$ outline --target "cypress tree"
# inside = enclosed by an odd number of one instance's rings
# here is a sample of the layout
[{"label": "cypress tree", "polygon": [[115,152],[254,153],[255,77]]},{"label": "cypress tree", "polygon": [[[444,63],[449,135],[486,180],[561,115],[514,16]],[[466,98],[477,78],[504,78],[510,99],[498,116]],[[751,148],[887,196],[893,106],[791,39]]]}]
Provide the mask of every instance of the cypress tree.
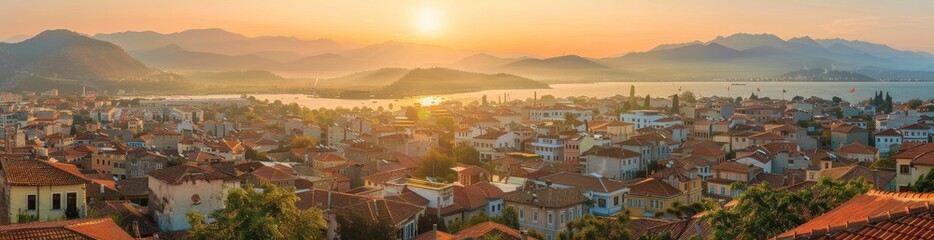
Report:
[{"label": "cypress tree", "polygon": [[893,110],[893,106],[892,98],[887,91],[885,95],[884,106],[884,107],[888,113],[892,112]]},{"label": "cypress tree", "polygon": [[676,93],[672,98],[672,100],[671,113],[676,114],[680,113],[679,112],[679,97]]},{"label": "cypress tree", "polygon": [[644,102],[644,109],[651,109],[650,100],[651,99],[650,95],[646,95]]},{"label": "cypress tree", "polygon": [[630,106],[635,106],[635,90],[634,85],[631,85],[630,92],[629,102]]}]

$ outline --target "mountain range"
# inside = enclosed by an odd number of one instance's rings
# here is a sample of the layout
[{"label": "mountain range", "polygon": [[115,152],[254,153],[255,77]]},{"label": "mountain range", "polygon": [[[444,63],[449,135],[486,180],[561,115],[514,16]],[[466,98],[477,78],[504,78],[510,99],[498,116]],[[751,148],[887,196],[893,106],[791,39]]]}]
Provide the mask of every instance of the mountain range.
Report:
[{"label": "mountain range", "polygon": [[[497,85],[497,81],[525,82],[532,79],[549,83],[612,81],[665,81],[739,79],[785,79],[826,81],[907,80],[934,80],[934,55],[925,52],[903,51],[884,45],[862,41],[838,39],[813,39],[807,36],[785,39],[769,34],[735,34],[710,40],[660,45],[650,50],[602,58],[590,58],[574,55],[545,58],[530,56],[507,56],[478,51],[459,50],[441,46],[391,41],[363,46],[326,39],[307,40],[291,37],[272,36],[250,37],[220,29],[195,29],[176,33],[124,32],[89,36],[65,30],[49,30],[27,39],[0,44],[0,85],[8,87],[23,83],[24,79],[39,77],[56,81],[120,81],[133,80],[156,81],[218,81],[228,76],[232,82],[245,82],[249,79],[289,79],[299,82],[322,78],[321,87],[377,90],[383,88],[413,93],[419,91],[402,88],[412,87],[413,79],[428,85],[447,80],[457,82],[463,79],[477,80],[474,85],[452,86],[461,89],[483,89],[479,83]],[[816,72],[812,69],[824,69],[828,73]],[[536,84],[517,84],[531,88]]]}]

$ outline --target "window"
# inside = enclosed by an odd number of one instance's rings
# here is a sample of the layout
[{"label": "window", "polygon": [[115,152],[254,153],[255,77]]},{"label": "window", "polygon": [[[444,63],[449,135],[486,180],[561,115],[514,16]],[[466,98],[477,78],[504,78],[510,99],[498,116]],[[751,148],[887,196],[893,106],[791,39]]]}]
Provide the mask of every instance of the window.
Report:
[{"label": "window", "polygon": [[662,201],[658,200],[651,200],[651,202],[652,208],[659,209],[663,209],[664,207],[664,205]]},{"label": "window", "polygon": [[619,196],[615,196],[614,198],[614,202],[613,206],[615,206],[619,205]]},{"label": "window", "polygon": [[549,213],[551,212],[547,213],[547,223],[548,225],[552,225],[554,221],[553,218],[553,213]]},{"label": "window", "polygon": [[908,165],[899,165],[899,172],[902,174],[910,174],[910,166]]},{"label": "window", "polygon": [[27,195],[27,211],[33,211],[37,210],[37,196],[35,195]]},{"label": "window", "polygon": [[537,211],[533,211],[532,219],[533,223],[537,223],[538,221],[538,213]]},{"label": "window", "polygon": [[60,193],[54,193],[52,194],[51,209],[54,210],[60,210],[62,207],[62,194]]},{"label": "window", "polygon": [[598,200],[598,207],[603,208],[607,207],[606,206],[606,199],[600,198]]}]

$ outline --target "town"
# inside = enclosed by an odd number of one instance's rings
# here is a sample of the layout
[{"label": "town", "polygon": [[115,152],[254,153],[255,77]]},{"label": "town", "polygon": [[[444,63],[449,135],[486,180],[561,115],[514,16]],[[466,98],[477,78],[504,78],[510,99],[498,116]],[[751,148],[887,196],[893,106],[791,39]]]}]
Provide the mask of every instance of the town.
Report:
[{"label": "town", "polygon": [[854,102],[798,96],[781,99],[762,97],[700,97],[689,91],[666,97],[641,96],[635,86],[609,98],[536,96],[529,99],[510,99],[506,96],[491,96],[472,102],[445,101],[426,105],[316,109],[248,97],[224,99],[143,99],[111,96],[87,90],[74,97],[56,92],[0,92],[0,239],[56,238],[79,239],[557,239],[711,239],[930,238],[934,230],[911,223],[930,220],[934,193],[934,104],[929,99],[894,102],[888,93],[878,92]]}]

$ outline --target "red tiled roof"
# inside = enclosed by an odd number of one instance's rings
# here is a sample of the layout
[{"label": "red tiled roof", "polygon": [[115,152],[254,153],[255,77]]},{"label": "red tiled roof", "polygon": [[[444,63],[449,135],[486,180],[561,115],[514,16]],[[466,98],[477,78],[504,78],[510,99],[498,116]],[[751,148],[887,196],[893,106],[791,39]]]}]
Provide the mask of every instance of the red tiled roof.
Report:
[{"label": "red tiled roof", "polygon": [[597,150],[593,152],[594,155],[619,159],[622,159],[636,157],[640,157],[641,153],[620,148],[613,147],[611,148],[606,148]]},{"label": "red tiled roof", "polygon": [[875,148],[864,144],[856,140],[855,142],[845,145],[839,147],[836,152],[846,153],[863,154],[877,154],[879,151]]},{"label": "red tiled roof", "polygon": [[[834,209],[807,222],[781,234],[776,237],[780,239],[797,238],[810,238],[807,236],[818,236],[888,220],[914,213],[931,211],[931,205],[934,201],[934,193],[888,192],[873,190],[866,194],[855,197]],[[923,231],[919,232],[913,230],[922,230],[921,228],[907,226],[888,233],[890,237],[905,234],[928,234],[927,240],[934,236],[933,231]],[[875,236],[881,238],[886,238],[885,231],[879,231],[865,237]],[[934,223],[929,222],[923,225],[930,228]]]},{"label": "red tiled roof", "polygon": [[154,178],[168,183],[173,185],[177,185],[189,181],[205,180],[208,181],[212,180],[235,181],[239,180],[234,176],[217,171],[209,170],[208,168],[184,164],[161,169],[150,172],[148,175]]},{"label": "red tiled roof", "polygon": [[681,194],[682,192],[669,184],[655,178],[647,178],[632,185],[630,189],[630,194],[634,195],[653,196],[664,197],[668,198],[677,196]]},{"label": "red tiled roof", "polygon": [[5,179],[5,184],[15,186],[53,186],[85,184],[91,181],[85,177],[80,172],[75,165],[37,160],[28,159],[24,157],[16,156],[0,156],[0,168],[2,168],[2,173]]},{"label": "red tiled roof", "polygon": [[298,177],[289,172],[279,168],[272,166],[264,166],[259,168],[258,168],[251,172],[252,175],[265,181],[272,182],[294,180]]},{"label": "red tiled roof", "polygon": [[0,239],[112,239],[116,240],[123,239],[134,239],[109,217],[107,218],[97,218],[57,221],[36,222],[6,225],[0,226]]}]

